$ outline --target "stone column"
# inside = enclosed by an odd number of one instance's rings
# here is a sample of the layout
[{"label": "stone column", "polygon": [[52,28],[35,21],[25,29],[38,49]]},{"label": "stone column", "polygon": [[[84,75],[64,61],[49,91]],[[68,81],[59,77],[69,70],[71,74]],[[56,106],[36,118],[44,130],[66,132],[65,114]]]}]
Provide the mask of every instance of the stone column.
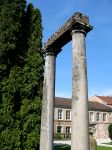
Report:
[{"label": "stone column", "polygon": [[85,32],[82,28],[82,25],[80,28],[76,30],[74,29],[72,32],[72,52],[73,50],[72,57],[72,123],[71,142],[71,150],[90,150],[89,141],[89,125],[88,106],[88,95],[87,78],[87,74],[86,61],[86,57],[85,38]]},{"label": "stone column", "polygon": [[43,94],[42,110],[41,123],[41,129],[40,146],[40,150],[53,150],[53,138],[54,128],[53,130],[54,122],[54,107],[55,91],[55,60],[56,58],[54,52],[48,52],[50,51],[46,52],[45,67],[44,81]]}]

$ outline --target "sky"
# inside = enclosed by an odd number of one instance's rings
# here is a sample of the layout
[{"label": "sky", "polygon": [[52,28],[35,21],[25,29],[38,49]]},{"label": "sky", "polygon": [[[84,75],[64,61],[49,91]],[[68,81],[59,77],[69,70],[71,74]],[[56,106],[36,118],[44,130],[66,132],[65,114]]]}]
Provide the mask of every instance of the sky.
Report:
[{"label": "sky", "polygon": [[[28,3],[33,3],[35,8],[39,8],[41,12],[42,16],[43,34],[43,45],[51,35],[61,26],[76,12],[80,12],[88,16],[89,18],[90,25],[94,26],[93,27],[93,30],[88,33],[86,37],[86,42],[87,64],[88,86],[88,93],[89,97],[96,95],[99,95],[112,96],[112,0],[58,0],[27,0]],[[56,83],[55,94],[56,96],[65,97],[72,97],[72,46],[70,41],[68,44],[63,47],[61,53],[59,53],[56,59]]]}]

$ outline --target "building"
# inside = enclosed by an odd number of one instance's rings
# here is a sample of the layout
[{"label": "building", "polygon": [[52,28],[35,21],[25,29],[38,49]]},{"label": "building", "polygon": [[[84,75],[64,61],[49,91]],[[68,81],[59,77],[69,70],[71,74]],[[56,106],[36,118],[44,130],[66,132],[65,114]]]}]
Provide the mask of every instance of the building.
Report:
[{"label": "building", "polygon": [[94,96],[90,98],[89,101],[97,102],[101,103],[105,105],[111,106],[112,108],[112,97],[108,96]]},{"label": "building", "polygon": [[[95,127],[96,131],[94,135],[97,138],[108,138],[108,126],[111,122],[112,124],[112,107],[109,105],[112,104],[112,103],[106,102],[108,101],[98,100],[100,99],[99,96],[94,96],[92,100],[92,98],[90,98],[89,103],[89,123],[91,124],[95,124]],[[56,97],[55,100],[54,118],[54,134],[59,134],[64,136],[62,137],[70,137],[71,129],[71,99],[59,97]],[[80,109],[79,111],[81,111]],[[112,98],[111,99],[112,101]]]}]

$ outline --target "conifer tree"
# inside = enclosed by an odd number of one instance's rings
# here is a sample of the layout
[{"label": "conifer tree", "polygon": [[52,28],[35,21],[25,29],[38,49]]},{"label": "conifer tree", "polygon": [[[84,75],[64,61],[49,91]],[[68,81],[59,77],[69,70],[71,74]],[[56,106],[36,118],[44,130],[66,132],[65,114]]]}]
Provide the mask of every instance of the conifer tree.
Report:
[{"label": "conifer tree", "polygon": [[42,47],[42,35],[41,16],[40,12],[38,9],[34,10],[34,8],[32,4],[29,4],[26,14],[26,19],[27,39],[27,50],[28,48],[27,55],[25,60],[25,64],[23,68],[24,76],[23,82],[23,86],[21,89],[22,100],[22,104],[20,112],[20,114],[22,118],[22,129],[24,137],[24,143],[23,147],[28,150],[36,150],[39,145],[40,124],[41,108],[42,93],[43,73],[43,66]]},{"label": "conifer tree", "polygon": [[34,150],[38,149],[39,143],[40,120],[41,108],[42,93],[43,71],[43,66],[42,43],[42,35],[41,16],[41,12],[37,9],[35,10],[32,4],[29,4],[25,12],[25,0],[16,0],[12,1],[8,0],[3,2],[0,12],[0,33],[1,31],[0,40],[0,140],[0,149],[5,150]]},{"label": "conifer tree", "polygon": [[15,1],[8,0],[4,0],[6,1],[1,1],[0,6],[0,55],[0,149],[4,150],[8,150],[17,149],[20,147],[20,132],[18,128],[19,124],[16,119],[16,114],[14,108],[17,102],[18,101],[14,98],[17,92],[18,85],[16,81],[16,72],[14,73],[14,68],[16,68],[16,71],[18,70],[15,65],[19,64],[18,59],[20,55],[18,49],[18,44],[20,41],[22,25],[22,21],[23,15],[25,11],[25,7],[26,3],[25,0],[13,0]]},{"label": "conifer tree", "polygon": [[[15,56],[19,54],[17,52],[18,48],[17,45],[20,40],[21,34],[22,24],[21,24],[25,7],[26,2],[25,1],[25,0],[16,0],[12,1],[10,0],[5,0],[2,4],[0,14],[0,34],[1,32],[0,41],[0,62],[7,64],[8,64],[12,65],[16,60],[15,61]],[[19,46],[21,46],[20,44]]]}]

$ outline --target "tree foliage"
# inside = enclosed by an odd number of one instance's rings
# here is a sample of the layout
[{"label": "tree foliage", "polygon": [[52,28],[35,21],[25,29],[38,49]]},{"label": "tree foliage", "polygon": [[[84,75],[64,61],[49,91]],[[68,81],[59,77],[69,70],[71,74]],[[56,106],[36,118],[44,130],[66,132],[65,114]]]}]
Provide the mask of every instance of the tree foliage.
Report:
[{"label": "tree foliage", "polygon": [[39,143],[40,128],[41,104],[42,97],[43,69],[42,42],[42,35],[41,14],[39,9],[35,9],[31,3],[28,6],[26,10],[26,4],[25,0],[19,0],[10,1],[12,0],[7,0],[0,3],[0,34],[1,32],[0,39],[0,140],[0,149],[5,150],[34,150],[38,149]]},{"label": "tree foliage", "polygon": [[111,123],[108,127],[109,138],[112,140],[112,125]]}]

